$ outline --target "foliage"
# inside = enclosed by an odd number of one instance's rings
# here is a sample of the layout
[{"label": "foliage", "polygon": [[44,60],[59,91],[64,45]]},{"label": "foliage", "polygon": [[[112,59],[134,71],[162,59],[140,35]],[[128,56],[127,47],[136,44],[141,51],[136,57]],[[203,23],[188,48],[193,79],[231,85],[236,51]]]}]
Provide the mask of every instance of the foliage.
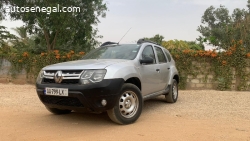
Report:
[{"label": "foliage", "polygon": [[188,43],[189,49],[196,50],[205,50],[205,45],[204,47],[203,43],[200,42],[198,43],[194,41],[186,41],[187,45]]},{"label": "foliage", "polygon": [[[4,17],[4,16],[2,12],[0,12],[0,22]],[[2,11],[3,5],[2,1],[1,3],[0,1],[0,11]]]},{"label": "foliage", "polygon": [[148,38],[147,37],[143,39],[145,39],[150,40],[160,45],[162,44],[164,37],[162,35],[158,34],[157,33],[154,37]]},{"label": "foliage", "polygon": [[189,47],[187,43],[185,41],[181,40],[171,40],[167,41],[163,41],[162,46],[168,49],[181,49],[181,50],[185,49],[189,49]]},{"label": "foliage", "polygon": [[[227,51],[223,52],[219,52],[219,53],[214,50],[213,51],[193,50],[188,49],[184,50],[178,49],[170,49],[172,55],[176,61],[176,65],[180,74],[181,81],[180,82],[180,86],[183,90],[186,86],[187,78],[189,75],[193,76],[197,76],[197,74],[201,74],[205,76],[204,79],[205,82],[209,74],[214,74],[214,81],[218,83],[218,90],[230,90],[233,78],[237,78],[236,79],[237,90],[247,90],[250,86],[247,85],[248,78],[250,77],[250,73],[246,71],[247,64],[250,60],[250,52],[247,52],[243,45],[243,40],[237,41],[237,42],[233,40],[231,43],[232,45]],[[233,74],[233,70],[235,70],[236,74]]]},{"label": "foliage", "polygon": [[172,40],[166,41],[162,40],[165,38],[161,35],[159,34],[156,34],[156,35],[150,38],[143,38],[151,41],[152,41],[168,49],[185,49],[200,50],[204,50],[205,47],[204,46],[201,42],[197,43],[194,41],[190,41],[176,40]]},{"label": "foliage", "polygon": [[9,33],[10,32],[6,30],[6,27],[2,26],[0,26],[0,48],[5,44],[7,44],[6,40],[7,41],[9,39],[13,39],[16,37],[14,35]]},{"label": "foliage", "polygon": [[9,15],[14,20],[21,20],[25,23],[25,27],[30,35],[35,35],[35,42],[42,45],[35,47],[46,46],[47,51],[51,51],[55,49],[60,49],[69,50],[73,49],[78,48],[78,50],[83,50],[88,51],[99,43],[94,39],[101,36],[97,36],[97,31],[99,30],[93,28],[93,25],[98,25],[99,21],[98,17],[100,16],[105,17],[105,12],[107,9],[106,4],[103,3],[103,0],[66,0],[68,1],[56,0],[51,1],[43,0],[22,0],[24,1],[16,0],[3,0],[1,3],[0,8],[3,9],[3,6],[8,6],[31,7],[55,7],[60,6],[60,8],[65,7],[70,7],[74,6],[76,7],[80,7],[81,12],[53,12],[49,13],[35,12],[17,12],[8,13],[5,9],[0,13],[5,16]]},{"label": "foliage", "polygon": [[[237,90],[246,90],[250,87],[247,83],[250,73],[246,69],[248,65],[250,68],[250,64],[246,64],[250,61],[250,52],[247,52],[243,46],[241,39],[240,41],[232,41],[232,46],[227,51],[218,53],[214,50],[204,51],[205,50],[179,49],[170,49],[171,54],[175,60],[179,73],[180,77],[180,88],[185,89],[188,76],[197,76],[197,74],[201,74],[205,76],[204,78],[204,82],[207,81],[208,75],[213,74],[214,78],[214,82],[218,83],[217,88],[220,90],[230,90],[233,78],[236,78],[236,82]],[[43,52],[38,55],[30,52],[17,52],[13,53],[13,51],[8,55],[4,57],[11,62],[12,66],[10,73],[14,76],[24,70],[27,72],[27,78],[35,78],[40,70],[44,67],[51,64],[67,61],[76,60],[81,58],[86,52],[82,52],[76,53],[73,51],[68,52],[64,52],[57,50],[52,51],[54,52]],[[235,70],[235,74],[234,75],[233,70]]]},{"label": "foliage", "polygon": [[195,41],[191,41],[175,40],[170,40],[168,41],[164,41],[162,42],[162,46],[168,49],[179,49],[183,50],[185,49],[200,50],[204,50],[204,45],[200,44],[201,43],[197,44]]},{"label": "foliage", "polygon": [[[250,76],[246,71],[247,62],[245,57],[249,58],[250,56],[250,0],[248,0],[248,10],[238,8],[233,11],[232,15],[229,14],[229,10],[226,7],[222,6],[216,9],[215,7],[211,6],[207,8],[202,17],[202,25],[199,26],[197,30],[203,35],[196,39],[202,43],[207,42],[212,45],[219,49],[224,49],[225,52],[218,53],[216,57],[211,60],[205,59],[206,62],[212,62],[212,67],[211,69],[215,74],[219,89],[224,90],[230,88],[233,78],[237,78],[236,79],[237,90],[246,90],[248,86],[246,82]],[[233,70],[235,70],[236,74],[232,74]]]},{"label": "foliage", "polygon": [[38,55],[30,53],[31,52],[25,52],[13,53],[9,54],[7,58],[5,58],[11,62],[11,68],[10,72],[13,77],[14,77],[19,73],[24,70],[25,70],[27,74],[27,78],[36,78],[40,70],[44,67],[53,64],[68,61],[76,60],[82,58],[82,57],[85,53],[86,52],[81,52],[75,53],[75,52],[71,50],[70,52],[60,52],[59,50],[55,50],[52,52],[42,52],[42,53]]},{"label": "foliage", "polygon": [[25,52],[25,51],[36,54],[41,54],[39,53],[43,52],[47,51],[45,42],[40,42],[41,37],[40,37],[37,35],[28,35],[27,31],[27,27],[23,26],[21,27],[13,28],[13,29],[17,34],[16,38],[9,41],[12,47],[17,51],[14,52]]},{"label": "foliage", "polygon": [[27,31],[27,27],[21,26],[23,27],[17,27],[12,29],[18,34],[18,35],[21,41],[25,43],[26,43],[28,38]]},{"label": "foliage", "polygon": [[[202,25],[199,26],[197,30],[203,35],[198,38],[199,41],[206,42],[217,47],[217,49],[223,49],[228,50],[231,45],[232,47],[232,40],[242,40],[243,42],[243,47],[248,51],[250,51],[250,15],[249,10],[241,9],[238,8],[233,11],[232,15],[229,14],[229,10],[226,7],[222,6],[216,9],[215,7],[211,6],[207,8],[202,17]],[[250,5],[250,1],[248,1],[248,5]]]},{"label": "foliage", "polygon": [[2,60],[5,56],[6,58],[6,56],[8,52],[13,51],[13,48],[9,46],[7,41],[11,39],[15,39],[16,37],[8,32],[6,29],[6,27],[2,26],[0,26],[0,70],[2,66]]}]

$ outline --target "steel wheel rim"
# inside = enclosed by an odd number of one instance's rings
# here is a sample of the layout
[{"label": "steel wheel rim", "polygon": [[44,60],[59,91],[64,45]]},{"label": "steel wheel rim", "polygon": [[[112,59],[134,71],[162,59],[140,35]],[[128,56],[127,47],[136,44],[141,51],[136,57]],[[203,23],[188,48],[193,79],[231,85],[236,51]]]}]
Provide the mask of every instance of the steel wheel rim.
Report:
[{"label": "steel wheel rim", "polygon": [[130,91],[125,91],[127,92],[124,92],[121,96],[119,100],[119,110],[122,116],[126,118],[130,118],[134,116],[137,113],[139,105],[139,101],[137,96],[134,92]]},{"label": "steel wheel rim", "polygon": [[175,82],[173,85],[173,98],[176,99],[178,94],[178,90],[177,85]]}]

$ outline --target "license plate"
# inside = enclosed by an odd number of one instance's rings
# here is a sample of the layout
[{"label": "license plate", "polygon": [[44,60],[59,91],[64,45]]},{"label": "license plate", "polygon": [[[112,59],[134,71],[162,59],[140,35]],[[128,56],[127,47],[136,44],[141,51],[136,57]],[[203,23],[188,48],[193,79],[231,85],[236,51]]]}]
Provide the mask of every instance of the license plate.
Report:
[{"label": "license plate", "polygon": [[68,96],[68,89],[62,88],[45,88],[44,94],[46,95],[61,96]]}]

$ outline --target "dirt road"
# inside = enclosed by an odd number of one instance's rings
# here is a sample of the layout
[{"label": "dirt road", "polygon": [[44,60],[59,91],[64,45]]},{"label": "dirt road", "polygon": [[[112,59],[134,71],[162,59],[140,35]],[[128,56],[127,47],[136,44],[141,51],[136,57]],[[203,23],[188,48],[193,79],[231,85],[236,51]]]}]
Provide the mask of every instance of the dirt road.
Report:
[{"label": "dirt road", "polygon": [[44,141],[65,140],[76,141],[97,141],[102,140],[127,141],[153,141],[214,141],[250,141],[250,92],[231,92],[209,91],[180,91],[177,103],[173,104],[165,103],[163,97],[156,98],[145,102],[143,111],[141,116],[136,123],[123,126],[115,124],[110,120],[106,114],[73,113],[66,115],[54,115],[49,113],[44,107],[36,95],[35,87],[30,85],[22,85],[0,84],[0,141],[7,141],[33,140]]}]

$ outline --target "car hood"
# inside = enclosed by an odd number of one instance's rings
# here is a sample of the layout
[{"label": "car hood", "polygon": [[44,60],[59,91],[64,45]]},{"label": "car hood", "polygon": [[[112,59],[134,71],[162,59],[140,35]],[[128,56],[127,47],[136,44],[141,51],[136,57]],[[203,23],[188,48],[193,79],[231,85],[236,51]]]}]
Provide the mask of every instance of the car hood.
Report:
[{"label": "car hood", "polygon": [[45,70],[76,70],[93,69],[103,69],[111,65],[127,61],[129,60],[115,59],[91,59],[87,60],[81,60],[65,62],[56,64],[50,65],[42,69]]}]

